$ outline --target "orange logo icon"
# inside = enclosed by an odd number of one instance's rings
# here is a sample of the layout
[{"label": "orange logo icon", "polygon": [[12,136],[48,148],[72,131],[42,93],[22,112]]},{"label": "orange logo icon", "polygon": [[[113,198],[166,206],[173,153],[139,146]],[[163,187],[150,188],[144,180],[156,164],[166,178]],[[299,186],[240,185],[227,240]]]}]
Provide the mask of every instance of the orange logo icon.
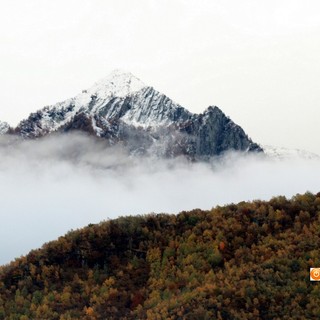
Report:
[{"label": "orange logo icon", "polygon": [[310,280],[313,281],[320,281],[320,268],[310,268]]}]

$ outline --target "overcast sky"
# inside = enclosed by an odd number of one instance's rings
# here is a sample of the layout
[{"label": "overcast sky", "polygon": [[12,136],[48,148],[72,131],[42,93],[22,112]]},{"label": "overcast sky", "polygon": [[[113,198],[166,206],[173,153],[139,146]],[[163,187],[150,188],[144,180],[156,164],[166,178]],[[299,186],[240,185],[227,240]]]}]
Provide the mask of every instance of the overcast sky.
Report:
[{"label": "overcast sky", "polygon": [[320,99],[319,81],[320,77],[320,1],[316,0],[241,0],[203,0],[199,1],[165,0],[15,0],[1,0],[0,19],[0,102],[0,119],[13,125],[33,111],[75,95],[109,73],[116,68],[130,71],[147,84],[154,87],[193,112],[201,112],[210,105],[217,105],[249,134],[253,140],[259,143],[304,149],[320,153],[319,103]]}]

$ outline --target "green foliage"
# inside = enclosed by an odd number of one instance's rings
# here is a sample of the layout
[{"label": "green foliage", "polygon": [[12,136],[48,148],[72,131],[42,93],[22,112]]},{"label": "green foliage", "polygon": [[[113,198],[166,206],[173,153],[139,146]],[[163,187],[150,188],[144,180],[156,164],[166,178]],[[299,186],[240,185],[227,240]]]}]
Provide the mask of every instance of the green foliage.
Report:
[{"label": "green foliage", "polygon": [[0,319],[214,319],[320,319],[320,286],[309,281],[309,267],[320,267],[319,249],[320,245],[320,194],[305,193],[289,200],[284,197],[274,197],[269,202],[257,201],[251,203],[243,202],[206,211],[198,209],[176,215],[155,214],[133,217],[123,217],[71,232],[55,241],[46,244],[40,249],[31,251],[28,255],[0,268]]}]

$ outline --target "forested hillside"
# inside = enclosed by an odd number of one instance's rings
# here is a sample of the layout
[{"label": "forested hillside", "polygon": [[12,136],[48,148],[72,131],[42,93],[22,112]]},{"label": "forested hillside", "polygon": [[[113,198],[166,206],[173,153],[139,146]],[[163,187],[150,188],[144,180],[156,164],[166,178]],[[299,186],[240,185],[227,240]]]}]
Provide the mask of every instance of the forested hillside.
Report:
[{"label": "forested hillside", "polygon": [[275,197],[268,202],[260,201],[239,203],[204,211],[198,209],[176,215],[152,214],[144,216],[126,217],[104,222],[71,232],[55,241],[45,244],[41,249],[35,250],[0,269],[0,319],[181,319],[320,319],[320,288],[318,282],[309,282],[309,267],[320,267],[320,194],[305,193],[288,200],[284,197]]}]

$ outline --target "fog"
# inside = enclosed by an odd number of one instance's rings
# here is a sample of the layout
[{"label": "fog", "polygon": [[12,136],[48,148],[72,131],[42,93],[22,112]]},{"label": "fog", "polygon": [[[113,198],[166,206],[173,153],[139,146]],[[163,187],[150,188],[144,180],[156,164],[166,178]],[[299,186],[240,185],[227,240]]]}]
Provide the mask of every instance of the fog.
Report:
[{"label": "fog", "polygon": [[308,191],[315,192],[320,191],[320,161],[299,159],[279,160],[270,159],[263,155],[248,155],[229,153],[208,163],[191,163],[182,158],[163,160],[150,157],[145,158],[131,157],[120,147],[108,147],[105,141],[98,140],[77,134],[72,134],[29,141],[5,136],[0,137],[0,213],[1,217],[0,242],[0,264],[4,264],[66,233],[67,231],[123,215],[147,214],[153,212],[175,213],[196,208],[207,209],[219,205],[257,199],[268,199],[277,195],[291,196]]}]

